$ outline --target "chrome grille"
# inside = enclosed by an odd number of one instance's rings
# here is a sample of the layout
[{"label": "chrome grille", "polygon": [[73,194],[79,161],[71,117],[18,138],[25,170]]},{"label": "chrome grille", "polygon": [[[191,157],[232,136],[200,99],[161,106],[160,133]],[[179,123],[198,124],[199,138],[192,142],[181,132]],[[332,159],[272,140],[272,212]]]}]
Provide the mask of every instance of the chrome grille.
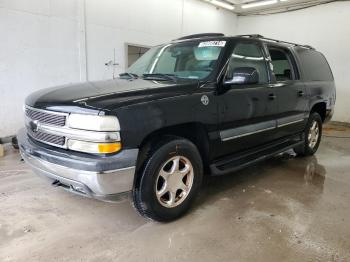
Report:
[{"label": "chrome grille", "polygon": [[67,123],[70,112],[61,112],[49,111],[35,108],[25,105],[25,124],[28,135],[34,140],[51,145],[52,146],[68,149],[67,142],[71,139],[98,143],[99,142],[103,142],[101,143],[120,141],[120,133],[108,131],[104,132],[71,128]]},{"label": "chrome grille", "polygon": [[66,115],[64,115],[52,113],[45,111],[37,110],[26,107],[25,109],[25,113],[28,118],[39,121],[40,123],[57,126],[65,126],[66,120]]},{"label": "chrome grille", "polygon": [[38,131],[40,132],[30,132],[30,136],[35,139],[41,142],[53,145],[62,146],[66,145],[65,144],[65,137],[61,136],[59,136],[42,132]]},{"label": "chrome grille", "polygon": [[48,111],[29,107],[30,106],[25,106],[26,123],[27,131],[28,135],[32,138],[40,142],[48,144],[54,146],[65,148],[66,146],[66,139],[65,135],[55,134],[52,132],[46,130],[42,130],[44,126],[48,127],[57,128],[65,128],[66,120],[68,113],[64,113]]}]

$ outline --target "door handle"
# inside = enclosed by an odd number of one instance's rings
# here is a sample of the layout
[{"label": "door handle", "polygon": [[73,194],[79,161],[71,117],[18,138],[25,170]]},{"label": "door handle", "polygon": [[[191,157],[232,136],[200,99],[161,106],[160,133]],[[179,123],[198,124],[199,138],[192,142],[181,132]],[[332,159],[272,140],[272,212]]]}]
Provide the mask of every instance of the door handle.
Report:
[{"label": "door handle", "polygon": [[298,91],[298,96],[300,97],[304,96],[304,91],[300,91],[302,90]]},{"label": "door handle", "polygon": [[276,99],[276,95],[272,93],[270,94],[269,95],[269,99],[272,100]]}]

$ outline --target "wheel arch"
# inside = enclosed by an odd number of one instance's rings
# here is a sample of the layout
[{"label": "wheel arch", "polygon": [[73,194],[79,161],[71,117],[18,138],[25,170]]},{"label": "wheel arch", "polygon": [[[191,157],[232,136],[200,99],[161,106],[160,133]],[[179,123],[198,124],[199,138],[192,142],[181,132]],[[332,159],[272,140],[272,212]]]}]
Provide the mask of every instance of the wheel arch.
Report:
[{"label": "wheel arch", "polygon": [[325,121],[326,117],[326,113],[327,107],[326,102],[318,102],[314,104],[311,108],[310,113],[316,112],[320,115],[323,122]]},{"label": "wheel arch", "polygon": [[196,146],[201,156],[203,164],[204,170],[208,170],[206,169],[209,168],[209,140],[208,133],[205,127],[202,123],[195,122],[189,123],[175,125],[162,128],[156,130],[145,136],[139,146],[140,149],[137,162],[137,170],[143,167],[144,162],[148,156],[150,151],[166,141],[166,138],[170,140],[176,138],[176,137],[188,139],[190,141]]}]

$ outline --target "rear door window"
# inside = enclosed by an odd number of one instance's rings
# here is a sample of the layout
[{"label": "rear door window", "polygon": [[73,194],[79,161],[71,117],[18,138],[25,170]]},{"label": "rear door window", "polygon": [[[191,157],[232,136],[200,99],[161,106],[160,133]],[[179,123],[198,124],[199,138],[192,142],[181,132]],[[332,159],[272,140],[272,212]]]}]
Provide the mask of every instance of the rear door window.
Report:
[{"label": "rear door window", "polygon": [[271,68],[277,82],[281,82],[286,81],[293,80],[297,79],[296,71],[293,66],[293,59],[291,55],[288,50],[284,50],[283,48],[273,47],[268,47],[268,49],[271,59],[272,68]]}]

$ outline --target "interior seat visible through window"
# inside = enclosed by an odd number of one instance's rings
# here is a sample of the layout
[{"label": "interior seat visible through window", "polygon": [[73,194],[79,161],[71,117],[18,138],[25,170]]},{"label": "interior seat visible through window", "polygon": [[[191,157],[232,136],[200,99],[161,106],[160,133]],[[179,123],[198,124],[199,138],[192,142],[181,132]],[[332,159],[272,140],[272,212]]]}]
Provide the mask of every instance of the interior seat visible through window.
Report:
[{"label": "interior seat visible through window", "polygon": [[277,81],[284,81],[293,80],[293,74],[291,62],[287,53],[283,50],[278,49],[273,47],[269,47],[269,52],[271,57],[273,68],[273,72]]},{"label": "interior seat visible through window", "polygon": [[253,43],[238,43],[235,47],[230,59],[227,73],[225,78],[232,78],[233,73],[237,68],[248,67],[256,69],[259,75],[259,84],[268,82],[268,76],[267,71],[266,62],[261,49],[257,44]]}]

